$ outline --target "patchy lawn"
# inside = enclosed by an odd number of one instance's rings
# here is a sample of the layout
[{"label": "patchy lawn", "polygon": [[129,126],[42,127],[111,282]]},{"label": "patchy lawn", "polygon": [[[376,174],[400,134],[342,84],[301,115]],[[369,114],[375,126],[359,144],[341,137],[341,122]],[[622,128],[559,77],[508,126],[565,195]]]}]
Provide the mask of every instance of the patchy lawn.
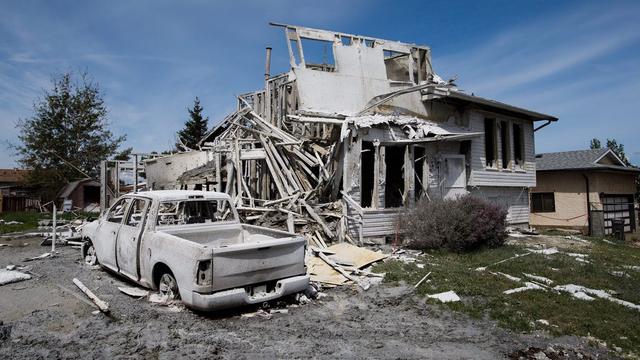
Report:
[{"label": "patchy lawn", "polygon": [[[385,282],[405,282],[413,285],[431,270],[430,281],[422,283],[416,292],[421,295],[438,293],[453,290],[462,298],[461,302],[442,305],[478,318],[487,316],[495,320],[502,326],[519,332],[546,331],[554,335],[567,335],[590,336],[605,342],[610,349],[621,348],[623,352],[632,357],[640,356],[640,310],[626,307],[608,300],[597,298],[591,301],[578,299],[565,292],[559,292],[551,290],[529,290],[511,294],[503,294],[505,290],[522,287],[527,279],[522,273],[545,277],[553,281],[550,287],[569,284],[581,285],[588,288],[606,290],[616,298],[640,305],[640,248],[620,243],[613,244],[600,240],[590,239],[582,247],[558,248],[559,252],[549,255],[529,252],[523,244],[530,244],[527,239],[518,239],[517,245],[507,245],[494,249],[487,249],[468,254],[433,251],[418,257],[418,261],[426,264],[422,269],[413,263],[406,264],[396,260],[390,260],[375,267],[375,272],[386,272]],[[496,272],[503,273],[523,279],[520,283]],[[586,254],[584,262],[569,254]],[[494,265],[489,265],[517,255],[525,255]],[[558,237],[552,241],[561,242],[564,237]],[[483,271],[477,271],[478,267],[488,267]]]},{"label": "patchy lawn", "polygon": [[[4,220],[5,224],[0,224],[0,234],[3,234],[15,232],[20,232],[37,229],[39,220],[52,219],[52,214],[33,212],[7,212],[5,213],[0,213],[0,219]],[[58,219],[65,220],[71,220],[79,218],[86,219],[93,217],[96,218],[98,214],[79,212],[75,213],[66,213],[58,215]],[[6,224],[7,222],[11,222],[13,221],[19,222],[21,224]]]}]

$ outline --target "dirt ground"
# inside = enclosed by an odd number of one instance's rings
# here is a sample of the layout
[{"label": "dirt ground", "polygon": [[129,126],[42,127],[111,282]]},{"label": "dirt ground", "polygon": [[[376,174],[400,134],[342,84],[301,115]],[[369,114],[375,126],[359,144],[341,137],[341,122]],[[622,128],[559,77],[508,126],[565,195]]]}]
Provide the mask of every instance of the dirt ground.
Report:
[{"label": "dirt ground", "polygon": [[[32,266],[33,279],[0,287],[0,359],[72,358],[219,358],[382,358],[493,359],[511,357],[535,358],[531,349],[579,349],[582,353],[601,358],[606,357],[580,339],[572,337],[550,338],[543,334],[523,335],[502,330],[489,320],[475,320],[435,305],[425,304],[423,300],[409,294],[407,287],[376,286],[365,292],[351,287],[329,289],[324,292],[327,296],[304,305],[289,305],[287,314],[274,314],[269,320],[258,316],[246,318],[241,314],[255,312],[255,307],[217,314],[196,313],[186,309],[178,312],[142,299],[134,299],[118,291],[117,286],[132,286],[126,281],[99,269],[91,269],[81,262],[79,250],[60,246],[57,257],[24,263],[22,259],[39,255],[50,250],[39,245],[40,238],[14,240],[0,239],[13,246],[0,247],[0,267],[11,264]],[[111,315],[93,314],[94,308],[71,281],[75,276],[110,305]],[[576,353],[571,350],[567,358],[575,358]]]}]

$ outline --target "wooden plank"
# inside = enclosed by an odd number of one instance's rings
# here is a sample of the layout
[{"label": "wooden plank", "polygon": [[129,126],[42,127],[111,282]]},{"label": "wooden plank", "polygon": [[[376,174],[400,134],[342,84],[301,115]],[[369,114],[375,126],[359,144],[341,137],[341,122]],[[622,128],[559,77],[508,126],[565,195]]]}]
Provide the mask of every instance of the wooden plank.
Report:
[{"label": "wooden plank", "polygon": [[92,300],[94,304],[98,307],[100,311],[104,313],[108,313],[109,311],[109,307],[108,303],[105,302],[100,299],[90,290],[79,280],[77,278],[73,278],[73,283]]},{"label": "wooden plank", "polygon": [[324,232],[329,238],[333,238],[334,236],[333,232],[331,231],[327,225],[315,211],[308,205],[304,199],[299,199],[300,203],[304,206],[306,210],[312,218],[315,221],[321,226]]}]

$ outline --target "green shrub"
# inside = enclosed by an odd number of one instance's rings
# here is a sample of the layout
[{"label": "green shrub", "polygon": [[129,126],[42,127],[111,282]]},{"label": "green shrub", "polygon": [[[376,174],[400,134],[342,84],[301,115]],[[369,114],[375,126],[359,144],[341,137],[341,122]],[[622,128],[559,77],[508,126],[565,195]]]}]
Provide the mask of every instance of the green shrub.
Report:
[{"label": "green shrub", "polygon": [[406,246],[415,249],[434,249],[445,248],[453,251],[460,252],[473,250],[483,246],[496,247],[503,244],[507,236],[506,231],[506,219],[507,211],[502,207],[477,197],[466,195],[455,199],[447,200],[432,200],[422,199],[407,213],[399,218],[400,228],[404,236]]}]

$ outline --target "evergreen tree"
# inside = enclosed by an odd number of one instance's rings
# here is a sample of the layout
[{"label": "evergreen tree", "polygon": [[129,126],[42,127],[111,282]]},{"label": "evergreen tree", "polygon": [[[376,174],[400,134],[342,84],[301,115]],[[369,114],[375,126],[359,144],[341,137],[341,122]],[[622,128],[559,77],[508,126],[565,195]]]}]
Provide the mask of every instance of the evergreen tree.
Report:
[{"label": "evergreen tree", "polygon": [[125,140],[125,136],[115,137],[108,128],[107,111],[102,94],[97,84],[91,81],[86,73],[79,74],[79,81],[74,81],[71,72],[52,77],[52,89],[44,91],[43,98],[33,106],[34,113],[30,118],[19,120],[17,125],[21,144],[13,146],[21,164],[31,170],[30,183],[41,188],[44,199],[51,199],[65,183],[76,179],[88,177],[98,178],[100,161],[114,154],[121,143]]},{"label": "evergreen tree", "polygon": [[195,149],[198,147],[198,143],[205,135],[208,129],[208,117],[204,118],[202,114],[203,108],[201,107],[199,97],[195,97],[193,108],[188,110],[190,118],[185,123],[184,128],[177,133],[178,139],[176,143],[176,148],[181,149],[185,146],[190,149]]},{"label": "evergreen tree", "polygon": [[595,138],[594,137],[591,141],[590,145],[590,149],[601,149],[601,143],[599,139]]}]

